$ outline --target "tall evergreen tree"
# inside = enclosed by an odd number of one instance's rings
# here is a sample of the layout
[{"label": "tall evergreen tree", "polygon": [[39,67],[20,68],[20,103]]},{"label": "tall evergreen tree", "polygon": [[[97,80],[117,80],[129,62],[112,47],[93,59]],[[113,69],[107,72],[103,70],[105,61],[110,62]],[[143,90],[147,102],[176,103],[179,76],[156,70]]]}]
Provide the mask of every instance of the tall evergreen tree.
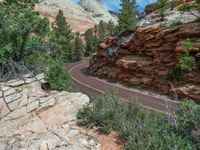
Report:
[{"label": "tall evergreen tree", "polygon": [[118,27],[119,31],[122,31],[126,29],[133,29],[137,27],[137,15],[136,4],[136,0],[121,0],[121,4],[119,5],[123,8],[120,11],[119,18],[118,16],[119,20],[119,24]]},{"label": "tall evergreen tree", "polygon": [[74,41],[74,47],[73,60],[76,61],[80,61],[82,59],[84,50],[84,46],[82,41],[80,37],[80,33],[76,33]]},{"label": "tall evergreen tree", "polygon": [[52,57],[66,63],[67,62],[71,62],[73,59],[73,43],[72,38],[73,40],[72,32],[70,28],[70,27],[66,21],[66,19],[64,16],[62,11],[60,9],[59,12],[57,16],[56,17],[55,25],[54,25],[50,40],[53,44],[53,47],[51,53]]},{"label": "tall evergreen tree", "polygon": [[89,56],[93,53],[94,53],[97,47],[99,42],[98,43],[99,40],[97,36],[97,35],[94,34],[92,29],[88,29],[85,33],[85,40],[86,44],[85,49],[85,56]]}]

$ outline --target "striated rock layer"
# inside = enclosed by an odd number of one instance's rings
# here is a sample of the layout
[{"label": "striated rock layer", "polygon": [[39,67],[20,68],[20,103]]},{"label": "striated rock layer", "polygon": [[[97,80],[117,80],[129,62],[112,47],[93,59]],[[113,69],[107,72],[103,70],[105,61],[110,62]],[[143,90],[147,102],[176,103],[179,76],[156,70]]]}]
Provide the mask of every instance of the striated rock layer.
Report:
[{"label": "striated rock layer", "polygon": [[102,2],[97,0],[81,0],[79,4],[76,3],[72,0],[41,0],[39,4],[36,5],[35,10],[39,12],[40,12],[41,16],[47,17],[51,23],[53,23],[59,10],[62,10],[67,21],[72,29],[73,32],[78,32],[83,33],[87,30],[94,27],[95,25],[99,24],[100,20],[107,22],[111,21],[117,24],[117,20],[116,16],[111,15],[108,10],[104,7]]},{"label": "striated rock layer", "polygon": [[[89,69],[93,75],[100,77],[105,77],[112,80],[117,80],[121,82],[132,84],[140,84],[144,85],[149,89],[154,89],[158,91],[161,91],[167,94],[174,94],[174,88],[180,97],[188,97],[195,100],[196,102],[200,103],[200,48],[200,42],[198,38],[200,38],[200,24],[195,22],[171,28],[162,28],[157,24],[143,28],[141,28],[136,31],[126,31],[118,37],[108,38],[102,43],[100,45],[96,53],[91,60]],[[182,81],[169,81],[168,76],[169,70],[174,67],[175,67],[179,59],[178,53],[184,50],[180,45],[181,42],[188,38],[197,38],[197,44],[195,42],[195,48],[191,50],[190,54],[196,58],[197,69],[196,69],[185,75]]]},{"label": "striated rock layer", "polygon": [[52,22],[54,21],[59,10],[62,10],[67,21],[71,27],[73,32],[79,32],[83,33],[88,29],[94,27],[96,23],[94,22],[93,18],[89,16],[87,12],[81,7],[77,4],[71,0],[43,0],[35,7],[36,11],[39,11],[41,15],[46,17]]}]

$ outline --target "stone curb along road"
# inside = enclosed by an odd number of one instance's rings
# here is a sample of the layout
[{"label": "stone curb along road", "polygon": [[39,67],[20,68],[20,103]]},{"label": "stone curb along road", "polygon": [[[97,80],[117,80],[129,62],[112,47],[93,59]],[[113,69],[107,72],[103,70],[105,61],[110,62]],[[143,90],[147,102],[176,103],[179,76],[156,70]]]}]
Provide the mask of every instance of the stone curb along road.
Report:
[{"label": "stone curb along road", "polygon": [[167,113],[174,112],[177,110],[178,106],[178,102],[171,100],[156,97],[146,94],[135,91],[115,84],[109,83],[103,80],[98,79],[84,74],[83,70],[89,66],[89,60],[85,60],[83,61],[78,63],[74,63],[67,66],[66,67],[65,69],[71,73],[72,78],[74,82],[72,84],[73,88],[77,89],[91,97],[96,97],[101,95],[106,92],[110,92],[114,90],[118,92],[118,94],[122,99],[129,100],[136,99],[142,103],[146,108],[160,113],[167,112]]}]

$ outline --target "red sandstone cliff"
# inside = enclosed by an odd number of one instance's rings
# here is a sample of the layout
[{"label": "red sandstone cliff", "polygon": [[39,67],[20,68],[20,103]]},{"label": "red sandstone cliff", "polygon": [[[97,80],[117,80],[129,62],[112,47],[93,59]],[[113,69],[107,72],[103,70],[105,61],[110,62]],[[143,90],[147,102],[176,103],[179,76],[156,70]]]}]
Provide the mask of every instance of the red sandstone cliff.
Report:
[{"label": "red sandstone cliff", "polygon": [[100,45],[96,53],[91,60],[89,69],[91,70],[91,73],[97,76],[132,84],[140,84],[144,85],[149,89],[154,89],[158,91],[161,91],[167,94],[172,94],[171,89],[170,82],[172,82],[176,89],[178,93],[181,97],[188,97],[200,102],[200,42],[198,39],[194,49],[189,53],[196,58],[197,69],[185,75],[184,79],[180,82],[167,80],[168,74],[169,69],[175,67],[179,59],[177,50],[180,52],[184,50],[180,46],[180,42],[188,38],[200,38],[200,23],[190,23],[172,28],[162,28],[158,25],[149,26],[144,28],[141,28],[136,31],[126,31],[119,37],[108,38],[102,43]]}]

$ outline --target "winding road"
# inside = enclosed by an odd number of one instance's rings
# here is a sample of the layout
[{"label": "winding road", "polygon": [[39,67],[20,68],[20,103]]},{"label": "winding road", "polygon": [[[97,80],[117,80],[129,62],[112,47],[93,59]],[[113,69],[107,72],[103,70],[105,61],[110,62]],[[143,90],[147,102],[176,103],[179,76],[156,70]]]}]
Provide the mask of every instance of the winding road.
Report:
[{"label": "winding road", "polygon": [[74,64],[67,65],[65,69],[70,72],[73,80],[72,86],[76,89],[91,97],[96,97],[101,95],[106,92],[109,92],[113,90],[117,91],[118,95],[123,99],[128,100],[134,99],[134,98],[141,102],[147,108],[154,111],[159,112],[165,112],[167,111],[168,113],[176,111],[178,107],[178,102],[166,99],[156,97],[146,94],[138,92],[117,84],[113,84],[93,77],[85,74],[83,70],[89,66],[89,60],[84,60],[84,61],[77,63],[72,63]]}]

